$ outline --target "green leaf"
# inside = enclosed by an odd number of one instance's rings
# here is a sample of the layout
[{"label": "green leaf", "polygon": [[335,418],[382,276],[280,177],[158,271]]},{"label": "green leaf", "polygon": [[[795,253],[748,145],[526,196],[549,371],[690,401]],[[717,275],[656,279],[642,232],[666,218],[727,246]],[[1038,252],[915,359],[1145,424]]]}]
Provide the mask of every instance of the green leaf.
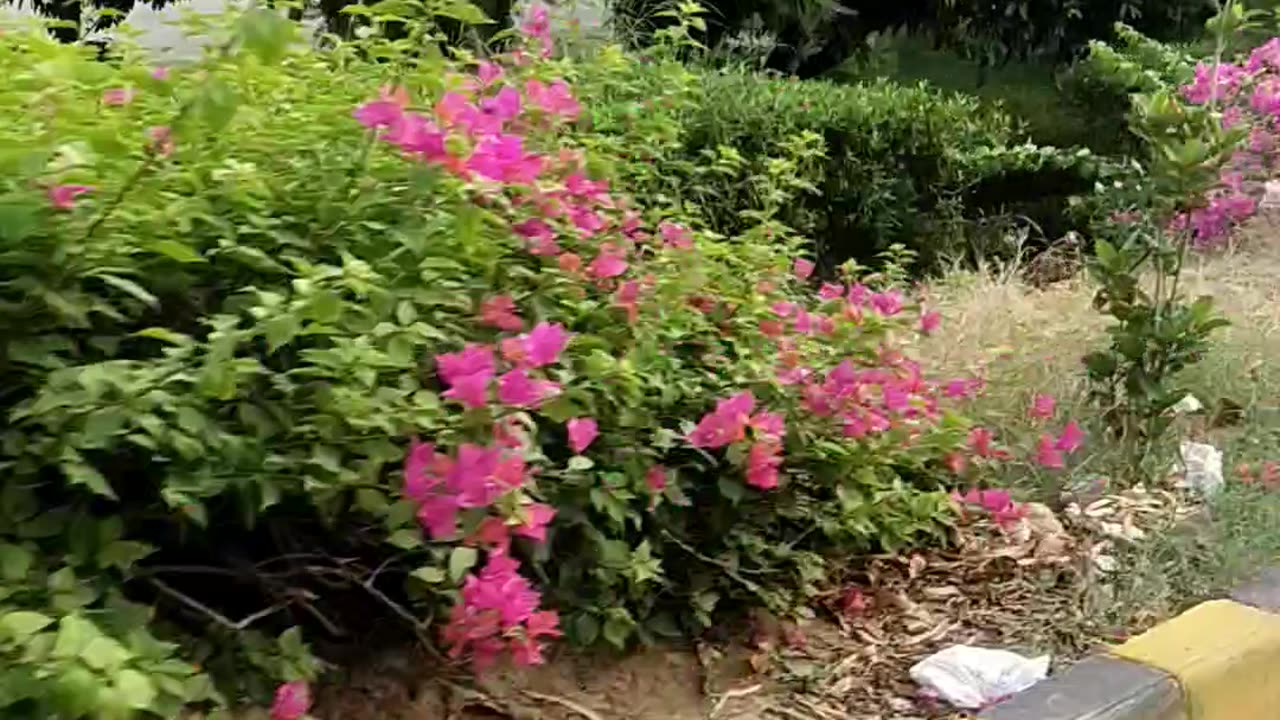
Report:
[{"label": "green leaf", "polygon": [[12,639],[23,641],[51,625],[54,620],[42,614],[30,611],[15,611],[0,617],[0,630],[7,636]]},{"label": "green leaf", "polygon": [[160,303],[155,296],[134,281],[111,274],[98,274],[94,277],[150,306],[156,306]]},{"label": "green leaf", "polygon": [[235,115],[238,103],[238,97],[234,88],[225,81],[211,75],[206,79],[201,88],[201,93],[195,104],[198,112],[209,130],[216,132],[226,127]]},{"label": "green leaf", "polygon": [[188,245],[172,239],[162,239],[144,245],[148,250],[181,263],[190,263],[205,262],[204,258]]},{"label": "green leaf", "polygon": [[137,670],[127,669],[122,671],[116,676],[115,687],[128,707],[141,710],[150,709],[156,698],[156,689],[150,678]]},{"label": "green leaf", "polygon": [[10,544],[1,544],[0,549],[0,573],[7,581],[20,581],[26,577],[31,567],[33,560],[32,554],[21,546]]},{"label": "green leaf", "polygon": [[431,566],[425,566],[416,569],[410,573],[410,576],[423,582],[432,585],[444,582],[447,577],[445,571],[439,568]]},{"label": "green leaf", "polygon": [[478,554],[475,548],[459,546],[454,548],[450,554],[448,562],[448,570],[450,578],[455,582],[459,581],[466,572],[472,568],[476,563],[478,558]]},{"label": "green leaf", "polygon": [[96,670],[112,672],[117,670],[134,657],[132,653],[116,640],[106,636],[99,636],[89,641],[79,656],[85,663]]},{"label": "green leaf", "polygon": [[101,632],[94,624],[74,614],[70,614],[62,618],[59,623],[59,628],[52,654],[56,657],[63,659],[77,657],[84,651],[92,640],[101,637]]},{"label": "green leaf", "polygon": [[581,455],[570,458],[567,464],[568,469],[572,471],[586,471],[591,469],[594,467],[594,463],[590,458]]},{"label": "green leaf", "polygon": [[122,540],[108,544],[100,550],[97,556],[98,567],[113,567],[123,570],[128,570],[133,564],[154,552],[154,548],[144,543],[133,541]]},{"label": "green leaf", "polygon": [[392,533],[387,542],[394,546],[404,550],[412,550],[422,547],[423,543],[420,531],[412,529],[401,529]]},{"label": "green leaf", "polygon": [[284,57],[292,40],[295,28],[294,24],[276,12],[263,8],[254,8],[245,12],[237,23],[237,31],[243,47],[255,55],[265,64],[276,64]]},{"label": "green leaf", "polygon": [[609,611],[602,630],[605,640],[619,649],[625,649],[628,640],[632,634],[635,624],[626,610],[615,608]]},{"label": "green leaf", "polygon": [[446,3],[441,3],[434,8],[434,13],[439,16],[453,19],[465,24],[472,25],[491,24],[492,20],[488,18],[482,10],[467,0],[453,0]]},{"label": "green leaf", "polygon": [[12,243],[20,242],[27,237],[40,226],[39,217],[39,206],[29,203],[22,203],[11,201],[0,202],[0,240]]},{"label": "green leaf", "polygon": [[158,340],[179,346],[186,346],[190,345],[192,341],[189,336],[161,327],[150,327],[133,333],[135,336],[140,337]]},{"label": "green leaf", "polygon": [[296,336],[300,329],[298,318],[290,313],[282,313],[266,321],[263,326],[263,334],[267,341],[269,352],[273,353],[281,346],[289,342]]},{"label": "green leaf", "polygon": [[581,645],[590,645],[598,639],[601,627],[598,619],[593,615],[584,612],[576,615],[571,622],[569,628],[575,642]]},{"label": "green leaf", "polygon": [[76,485],[82,485],[99,495],[113,499],[119,499],[106,480],[96,469],[81,461],[64,461],[60,466],[69,483]]}]

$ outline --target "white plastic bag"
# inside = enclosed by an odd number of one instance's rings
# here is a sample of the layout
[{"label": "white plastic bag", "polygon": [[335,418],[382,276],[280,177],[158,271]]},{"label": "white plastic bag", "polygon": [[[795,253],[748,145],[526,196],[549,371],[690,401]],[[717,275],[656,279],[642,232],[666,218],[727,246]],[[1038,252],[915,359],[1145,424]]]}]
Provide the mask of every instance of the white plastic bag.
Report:
[{"label": "white plastic bag", "polygon": [[1185,472],[1182,479],[1179,483],[1181,487],[1194,489],[1206,497],[1216,494],[1226,484],[1223,475],[1223,453],[1212,445],[1183,441],[1180,447],[1180,453]]},{"label": "white plastic bag", "polygon": [[1050,659],[1047,655],[1032,659],[1007,651],[963,645],[954,645],[936,653],[915,664],[910,670],[911,678],[924,689],[958,708],[971,709],[983,708],[1030,687],[1047,676]]}]

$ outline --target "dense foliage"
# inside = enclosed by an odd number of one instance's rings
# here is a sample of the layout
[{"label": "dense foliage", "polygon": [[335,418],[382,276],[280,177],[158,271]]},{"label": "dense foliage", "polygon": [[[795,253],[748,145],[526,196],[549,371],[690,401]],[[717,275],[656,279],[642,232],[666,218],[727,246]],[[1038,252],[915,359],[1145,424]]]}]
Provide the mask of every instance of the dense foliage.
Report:
[{"label": "dense foliage", "polygon": [[301,637],[351,639],[389,615],[482,668],[501,657],[536,664],[544,642],[559,635],[617,645],[696,630],[752,604],[791,613],[815,595],[830,558],[940,537],[953,513],[946,486],[963,459],[992,460],[991,436],[974,433],[953,410],[981,387],[969,378],[936,378],[908,356],[913,337],[936,330],[939,317],[896,284],[897,272],[865,280],[847,273],[815,288],[803,241],[783,219],[828,153],[821,135],[783,125],[750,161],[717,144],[714,162],[682,179],[745,178],[733,238],[707,230],[707,187],[678,192],[666,170],[689,166],[687,118],[701,114],[702,82],[674,60],[691,24],[676,24],[642,71],[618,48],[603,48],[581,63],[555,59],[545,13],[531,13],[515,50],[484,62],[432,52],[433,25],[418,20],[449,8],[407,3],[398,10],[415,31],[405,38],[338,41],[321,53],[296,45],[296,26],[266,9],[203,24],[213,43],[200,63],[164,69],[127,44],[107,63],[31,30],[7,29],[0,45],[0,102],[10,120],[0,131],[0,397],[7,422],[0,434],[0,717],[154,716],[265,695],[267,678],[291,680],[276,692],[277,717],[299,718],[317,667]]}]

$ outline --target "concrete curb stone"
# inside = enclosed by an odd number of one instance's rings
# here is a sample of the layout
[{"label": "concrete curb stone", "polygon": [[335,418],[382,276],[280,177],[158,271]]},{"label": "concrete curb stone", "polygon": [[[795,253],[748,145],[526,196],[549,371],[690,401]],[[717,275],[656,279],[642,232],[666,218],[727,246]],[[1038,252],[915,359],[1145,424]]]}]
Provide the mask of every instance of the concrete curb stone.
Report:
[{"label": "concrete curb stone", "polygon": [[1280,566],[1263,571],[1256,579],[1233,590],[1228,599],[1205,602],[1107,652],[1089,658],[1019,694],[978,714],[981,720],[1269,720],[1280,717]]}]

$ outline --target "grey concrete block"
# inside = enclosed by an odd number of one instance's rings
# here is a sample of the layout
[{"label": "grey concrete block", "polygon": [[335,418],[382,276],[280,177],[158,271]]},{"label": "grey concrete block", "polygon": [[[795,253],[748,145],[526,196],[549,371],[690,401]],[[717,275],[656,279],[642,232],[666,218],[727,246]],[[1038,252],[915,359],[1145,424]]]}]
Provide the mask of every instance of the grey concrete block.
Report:
[{"label": "grey concrete block", "polygon": [[1273,612],[1280,612],[1280,568],[1272,567],[1266,569],[1254,580],[1234,590],[1229,597],[1233,600],[1263,610]]},{"label": "grey concrete block", "polygon": [[1051,677],[1031,688],[981,713],[980,720],[1186,720],[1187,716],[1182,691],[1174,679],[1163,672],[1124,660],[1102,656],[1095,656],[1081,661],[1060,675]]}]

